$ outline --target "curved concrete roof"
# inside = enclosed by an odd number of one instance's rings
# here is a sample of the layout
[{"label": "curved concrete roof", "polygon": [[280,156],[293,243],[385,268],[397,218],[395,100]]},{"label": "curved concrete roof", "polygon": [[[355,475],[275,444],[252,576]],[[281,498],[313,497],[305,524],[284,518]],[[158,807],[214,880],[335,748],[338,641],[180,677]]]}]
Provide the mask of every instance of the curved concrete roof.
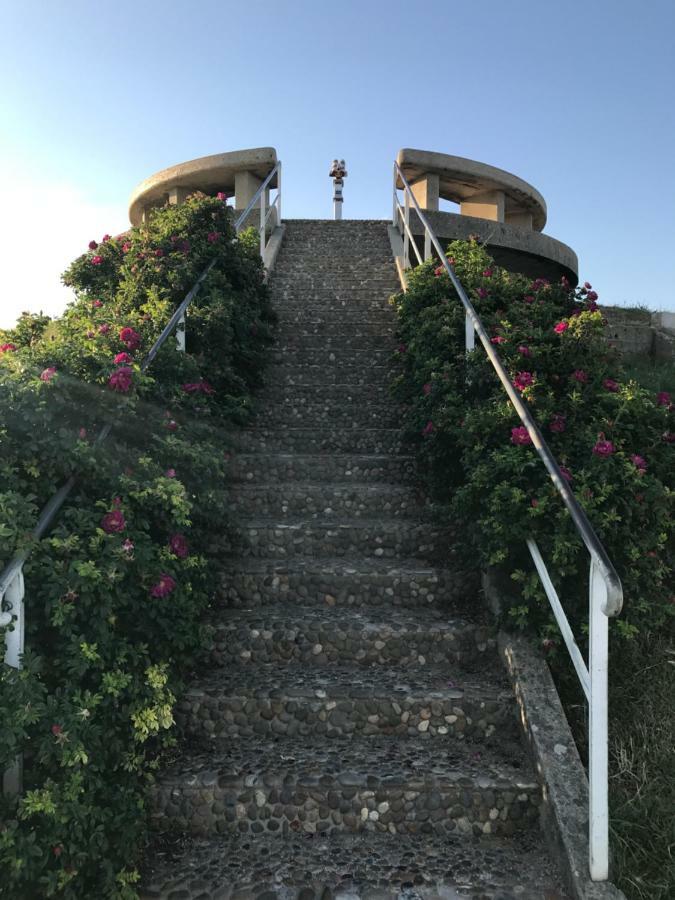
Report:
[{"label": "curved concrete roof", "polygon": [[498,190],[504,192],[507,212],[514,213],[523,211],[531,213],[534,230],[541,231],[545,225],[547,216],[546,205],[543,196],[531,185],[514,175],[498,168],[469,159],[436,152],[404,148],[398,152],[397,161],[409,182],[428,174],[439,175],[439,193],[441,198],[458,203],[469,200],[475,195],[488,191]]},{"label": "curved concrete roof", "polygon": [[[236,172],[248,171],[262,179],[266,177],[277,161],[276,148],[262,147],[211,155],[182,163],[162,170],[147,178],[136,187],[131,196],[129,207],[129,218],[133,225],[140,224],[144,207],[163,203],[172,189],[178,187],[211,193],[223,190],[229,192],[234,190]],[[275,178],[269,187],[277,187]]]}]

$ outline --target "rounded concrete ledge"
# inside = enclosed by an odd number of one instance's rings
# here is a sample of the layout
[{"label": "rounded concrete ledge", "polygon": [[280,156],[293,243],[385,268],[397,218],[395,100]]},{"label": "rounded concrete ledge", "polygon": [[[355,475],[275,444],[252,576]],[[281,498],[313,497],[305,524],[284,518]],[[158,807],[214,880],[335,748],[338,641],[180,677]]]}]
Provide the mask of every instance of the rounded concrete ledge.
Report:
[{"label": "rounded concrete ledge", "polygon": [[[487,220],[482,218],[441,211],[425,211],[426,216],[443,246],[453,240],[467,240],[474,234],[486,247],[497,263],[510,271],[520,272],[533,278],[545,277],[552,281],[559,280],[564,274],[573,286],[578,283],[578,261],[576,253],[567,245],[548,236],[505,223]],[[410,227],[421,252],[424,245],[424,229],[416,214],[411,214]]]},{"label": "rounded concrete ledge", "polygon": [[[141,182],[133,192],[130,199],[129,216],[132,225],[139,225],[146,211],[170,202],[181,202],[191,193],[198,190],[210,195],[222,191],[235,194],[235,208],[244,209],[277,161],[276,150],[270,146],[216,154],[189,161],[164,169]],[[277,187],[275,178],[270,185],[272,189]]]},{"label": "rounded concrete ledge", "polygon": [[397,161],[412,188],[418,202],[423,209],[438,210],[439,198],[459,203],[462,215],[474,216],[513,225],[528,230],[541,231],[546,223],[547,213],[544,198],[534,187],[516,176],[498,168],[469,159],[435,152],[406,148],[399,151]]}]

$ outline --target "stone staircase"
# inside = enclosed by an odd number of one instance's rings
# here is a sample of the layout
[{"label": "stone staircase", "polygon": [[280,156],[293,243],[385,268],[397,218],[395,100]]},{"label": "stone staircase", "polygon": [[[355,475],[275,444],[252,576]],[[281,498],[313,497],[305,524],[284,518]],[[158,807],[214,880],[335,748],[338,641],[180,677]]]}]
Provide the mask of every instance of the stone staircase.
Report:
[{"label": "stone staircase", "polygon": [[561,900],[561,878],[545,851],[538,825],[541,789],[519,737],[516,704],[497,657],[493,630],[484,618],[474,582],[450,551],[452,536],[427,519],[425,503],[415,489],[413,463],[399,437],[399,413],[389,394],[395,320],[387,298],[398,288],[385,222],[290,221],[270,284],[281,325],[261,411],[232,460],[231,512],[238,518],[238,542],[227,562],[221,605],[215,610],[209,662],[180,703],[181,754],[156,785],[154,818],[159,834],[149,854],[142,896],[169,900],[383,898],[473,898],[483,900]]}]

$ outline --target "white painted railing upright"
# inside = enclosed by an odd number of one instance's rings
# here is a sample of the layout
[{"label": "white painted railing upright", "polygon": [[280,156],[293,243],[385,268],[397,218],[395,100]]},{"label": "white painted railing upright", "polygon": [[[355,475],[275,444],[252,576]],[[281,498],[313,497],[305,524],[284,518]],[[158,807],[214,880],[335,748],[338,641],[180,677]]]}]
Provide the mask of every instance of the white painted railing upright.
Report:
[{"label": "white painted railing upright", "polygon": [[[514,386],[494,345],[447,257],[425,214],[420,207],[400,166],[394,162],[393,225],[399,229],[403,238],[403,265],[410,269],[410,249],[411,245],[419,264],[423,261],[410,226],[411,203],[424,229],[424,258],[430,258],[432,245],[466,312],[465,351],[472,353],[477,335],[518,416],[527,430],[535,449],[547,470],[590,556],[589,587],[589,636],[588,667],[584,660],[536,542],[528,538],[527,546],[549,601],[589,705],[589,868],[592,881],[606,881],[609,875],[608,754],[608,617],[619,616],[623,602],[622,586],[616,571],[585,513],[571,490],[527,406]],[[398,192],[404,190],[404,204],[399,203]]]}]

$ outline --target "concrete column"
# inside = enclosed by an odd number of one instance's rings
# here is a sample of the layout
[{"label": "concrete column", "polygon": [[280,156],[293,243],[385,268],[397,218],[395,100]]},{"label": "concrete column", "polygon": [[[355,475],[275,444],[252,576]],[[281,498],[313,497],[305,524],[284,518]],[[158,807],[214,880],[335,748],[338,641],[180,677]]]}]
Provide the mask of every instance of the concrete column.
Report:
[{"label": "concrete column", "polygon": [[[246,208],[261,185],[263,181],[247,171],[245,171],[235,173],[235,209],[242,210]],[[269,190],[266,190],[265,195],[266,205],[269,205]],[[260,203],[258,202],[255,207],[259,208]]]},{"label": "concrete column", "polygon": [[505,214],[505,223],[530,231],[533,229],[533,217],[531,212],[524,211],[507,212]]},{"label": "concrete column", "polygon": [[184,202],[192,192],[192,190],[188,188],[178,186],[170,189],[168,196],[168,201],[170,205],[176,205]]},{"label": "concrete column", "polygon": [[460,214],[501,222],[505,222],[505,197],[503,191],[494,190],[472,195],[468,200],[464,201],[460,204]]},{"label": "concrete column", "polygon": [[423,210],[439,211],[439,176],[436,174],[427,174],[411,183],[411,192]]}]

